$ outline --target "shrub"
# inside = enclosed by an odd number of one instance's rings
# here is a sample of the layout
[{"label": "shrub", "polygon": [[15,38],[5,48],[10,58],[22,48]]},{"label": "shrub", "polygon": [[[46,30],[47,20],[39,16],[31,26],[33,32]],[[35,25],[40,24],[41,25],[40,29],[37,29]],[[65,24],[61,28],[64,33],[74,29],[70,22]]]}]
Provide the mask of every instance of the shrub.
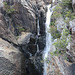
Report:
[{"label": "shrub", "polygon": [[68,18],[65,20],[63,21],[69,25],[69,23],[70,19]]},{"label": "shrub", "polygon": [[72,4],[72,0],[62,0],[61,6],[65,8],[66,7],[70,7]]},{"label": "shrub", "polygon": [[57,27],[55,26],[50,26],[50,32],[53,38],[54,39],[58,38],[62,35],[57,31]]},{"label": "shrub", "polygon": [[18,27],[19,32],[23,32],[25,29],[22,27]]},{"label": "shrub", "polygon": [[75,13],[71,13],[71,20],[75,19]]},{"label": "shrub", "polygon": [[71,17],[72,10],[71,12],[71,10],[67,10],[69,11],[66,11],[65,17]]},{"label": "shrub", "polygon": [[[54,46],[55,44],[56,49],[60,50],[58,51],[65,50],[66,50],[66,47],[70,41],[70,37],[68,37],[69,34],[69,30],[67,29],[63,29],[63,31],[61,32],[63,32],[60,39],[59,37],[57,40],[58,41],[53,44]],[[68,38],[69,40],[66,39]]]},{"label": "shrub", "polygon": [[50,26],[55,26],[55,22],[51,21]]},{"label": "shrub", "polygon": [[62,11],[62,7],[58,5],[58,6],[55,7],[52,17],[55,19],[59,18],[63,15],[61,13]]},{"label": "shrub", "polygon": [[7,2],[3,2],[4,6],[4,10],[5,10],[7,14],[10,14],[14,12],[15,10],[13,7],[13,6],[8,5]]}]

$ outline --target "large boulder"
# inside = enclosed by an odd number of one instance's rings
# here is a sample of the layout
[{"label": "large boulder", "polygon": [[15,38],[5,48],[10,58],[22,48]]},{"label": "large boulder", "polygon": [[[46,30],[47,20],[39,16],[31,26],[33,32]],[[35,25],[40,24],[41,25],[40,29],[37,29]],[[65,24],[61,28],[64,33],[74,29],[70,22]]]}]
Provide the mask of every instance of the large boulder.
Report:
[{"label": "large boulder", "polygon": [[22,53],[17,49],[7,42],[0,38],[0,75],[25,75],[25,58],[23,53]]}]

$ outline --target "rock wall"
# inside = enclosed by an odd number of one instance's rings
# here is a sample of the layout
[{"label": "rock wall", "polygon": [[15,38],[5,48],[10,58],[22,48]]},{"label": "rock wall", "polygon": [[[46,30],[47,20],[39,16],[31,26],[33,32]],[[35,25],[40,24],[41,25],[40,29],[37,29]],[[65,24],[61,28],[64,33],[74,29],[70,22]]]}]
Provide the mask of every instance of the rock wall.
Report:
[{"label": "rock wall", "polygon": [[[46,1],[42,0],[0,0],[0,67],[1,65],[0,70],[0,75],[4,75],[8,74],[13,75],[42,75],[43,73],[43,64],[41,63],[42,57],[42,52],[45,46],[45,16],[46,4],[48,4],[48,1],[51,2],[48,0]],[[40,34],[41,35],[37,36],[37,19],[39,19],[40,23],[39,21],[40,29]],[[37,54],[37,43],[38,43],[40,51]],[[5,8],[8,7],[10,8]],[[5,2],[2,2],[3,1]],[[12,10],[14,11],[11,11]]]},{"label": "rock wall", "polygon": [[25,58],[23,53],[22,53],[16,48],[6,41],[4,41],[4,40],[0,38],[0,75],[25,75],[26,71],[25,73]]}]

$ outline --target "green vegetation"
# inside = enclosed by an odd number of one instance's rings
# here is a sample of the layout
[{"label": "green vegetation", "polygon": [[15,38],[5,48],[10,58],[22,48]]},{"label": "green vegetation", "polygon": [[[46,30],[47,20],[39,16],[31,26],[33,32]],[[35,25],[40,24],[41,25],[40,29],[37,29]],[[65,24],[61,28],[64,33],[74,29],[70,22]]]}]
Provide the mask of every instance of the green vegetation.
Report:
[{"label": "green vegetation", "polygon": [[61,11],[62,13],[62,7],[60,7],[59,5],[55,7],[52,17],[55,19],[62,17]]},{"label": "green vegetation", "polygon": [[56,26],[49,26],[51,27],[50,30],[51,36],[52,34],[53,39],[59,38],[61,35],[58,31]]},{"label": "green vegetation", "polygon": [[61,38],[58,38],[56,42],[52,44],[55,45],[56,49],[56,51],[52,53],[49,53],[53,56],[54,54],[56,56],[61,55],[65,55],[66,53],[66,47],[70,41],[71,40],[71,36],[69,36],[69,30],[65,28],[64,28],[61,35]]},{"label": "green vegetation", "polygon": [[61,38],[59,38],[58,37],[57,42],[56,42],[52,45],[56,45],[54,46],[59,50],[65,50],[67,45],[68,45],[68,43],[70,39],[70,36],[68,41],[67,38],[69,34],[69,30],[67,29],[63,29],[62,33],[63,32],[61,35]]},{"label": "green vegetation", "polygon": [[[52,44],[55,46],[56,50],[55,52],[50,52],[51,56],[57,56],[62,55],[63,58],[67,60],[67,53],[66,55],[67,49],[65,48],[69,45],[68,44],[71,40],[71,36],[69,30],[69,22],[74,19],[75,19],[75,14],[72,9],[72,0],[62,0],[62,2],[61,2],[56,6],[52,15],[51,21],[52,19],[50,26],[50,32],[53,38],[53,39],[57,39],[57,41]],[[63,27],[61,31],[61,33],[59,33],[59,31],[57,29],[57,24],[56,24],[58,19],[59,19],[62,18],[64,19],[64,23]]]},{"label": "green vegetation", "polygon": [[22,27],[18,27],[19,32],[22,32],[26,30]]},{"label": "green vegetation", "polygon": [[51,21],[50,26],[55,26],[55,22]]},{"label": "green vegetation", "polygon": [[63,8],[67,7],[71,8],[72,4],[72,0],[62,0],[62,3],[60,3],[60,6],[64,7]]},{"label": "green vegetation", "polygon": [[10,14],[14,12],[15,10],[12,4],[12,6],[11,6],[6,3],[8,2],[3,2],[4,6],[4,10],[8,13],[6,14]]}]

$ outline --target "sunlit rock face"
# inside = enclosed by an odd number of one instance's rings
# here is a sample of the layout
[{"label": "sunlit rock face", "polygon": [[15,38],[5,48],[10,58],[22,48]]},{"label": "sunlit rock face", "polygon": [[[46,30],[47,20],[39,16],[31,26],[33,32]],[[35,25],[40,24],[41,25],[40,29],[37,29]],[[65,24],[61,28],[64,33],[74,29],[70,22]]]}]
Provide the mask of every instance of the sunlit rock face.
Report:
[{"label": "sunlit rock face", "polygon": [[25,75],[26,71],[25,73],[25,58],[23,54],[21,53],[23,52],[21,52],[16,48],[6,41],[4,41],[4,40],[0,38],[0,75],[10,75],[8,74],[13,75]]},{"label": "sunlit rock face", "polygon": [[12,5],[11,4],[11,2],[15,10],[15,12],[10,14],[6,13],[4,9],[5,9],[4,7],[4,3],[3,5],[2,0],[0,2],[0,36],[5,39],[7,39],[7,40],[12,42],[16,44],[17,44],[16,37],[17,36],[21,34],[21,32],[24,32],[22,31],[26,32],[30,32],[35,33],[36,31],[36,21],[35,10],[34,12],[33,8],[30,7],[25,0],[23,1],[25,2],[20,3],[20,1],[14,2],[16,0],[4,0],[8,2],[8,4]]},{"label": "sunlit rock face", "polygon": [[[0,5],[0,36],[3,40],[4,41],[8,42],[4,44],[8,44],[7,43],[11,44],[11,43],[15,45],[17,45],[18,49],[18,52],[15,52],[17,48],[15,49],[13,49],[13,53],[10,48],[8,49],[10,50],[6,49],[2,49],[4,50],[0,52],[2,53],[0,54],[4,57],[2,59],[1,57],[1,61],[6,61],[8,62],[7,66],[10,64],[9,68],[11,68],[15,70],[15,74],[13,73],[10,75],[42,75],[43,71],[43,64],[40,62],[42,58],[42,52],[45,46],[44,41],[45,35],[44,37],[45,29],[44,23],[45,11],[46,3],[42,0],[2,0],[4,1],[6,1],[9,6],[14,6],[12,7],[16,10],[12,13],[12,12],[10,13],[6,12],[5,7],[4,9],[4,3],[1,2],[3,1],[1,0],[0,4],[3,4],[3,5]],[[37,16],[40,21],[40,32],[41,36],[39,36],[38,40],[37,38],[36,32],[37,26],[37,21],[36,23]],[[39,53],[35,53],[37,52],[37,43],[39,44],[40,51]],[[16,67],[18,67],[16,71],[14,68]],[[22,71],[20,70],[24,71],[24,73],[19,73]],[[23,54],[24,52],[24,58],[22,59]],[[7,52],[10,51],[12,52],[9,53]],[[3,48],[6,47],[5,45],[3,47]],[[7,58],[5,57],[7,54]],[[3,56],[3,54],[6,55],[4,56]],[[11,64],[12,59],[13,61]],[[14,65],[14,67],[11,66]],[[4,66],[5,68],[6,68],[6,66]],[[0,74],[3,75],[3,74],[4,73]],[[33,34],[32,36],[30,35]],[[39,40],[38,42],[36,41]],[[5,62],[4,64],[6,65]],[[23,68],[23,70],[22,69],[20,68]],[[10,72],[12,71],[11,69]],[[26,57],[26,61],[25,59]],[[24,61],[24,65],[23,63]],[[26,65],[26,69],[25,67]],[[18,69],[19,67],[20,69]],[[6,69],[5,70],[6,73]],[[18,70],[18,74],[17,72]],[[30,57],[31,56],[33,57]],[[21,65],[18,65],[19,64]],[[9,45],[8,46],[9,47]]]}]

